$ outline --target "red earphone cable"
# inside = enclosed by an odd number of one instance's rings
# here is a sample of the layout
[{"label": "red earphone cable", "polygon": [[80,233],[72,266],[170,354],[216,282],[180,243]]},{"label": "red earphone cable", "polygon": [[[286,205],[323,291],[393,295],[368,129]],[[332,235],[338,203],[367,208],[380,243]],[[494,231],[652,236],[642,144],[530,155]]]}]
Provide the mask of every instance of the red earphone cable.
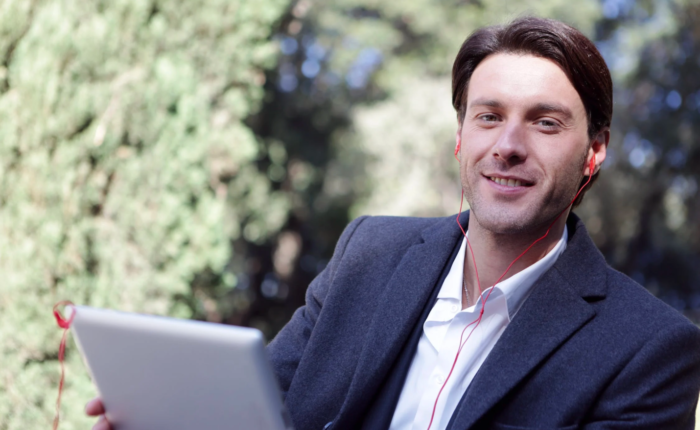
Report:
[{"label": "red earphone cable", "polygon": [[64,358],[65,352],[65,347],[67,339],[68,331],[75,315],[75,311],[73,311],[67,319],[63,317],[57,307],[72,305],[72,302],[68,301],[60,301],[53,306],[53,313],[58,326],[63,329],[63,333],[60,344],[58,358],[60,364],[61,374],[59,384],[57,401],[56,402],[56,411],[53,423],[53,430],[57,430],[60,418],[60,410],[61,398],[64,384],[65,374]]},{"label": "red earphone cable", "polygon": [[[435,416],[437,405],[441,394],[448,382],[452,374],[462,350],[473,333],[479,325],[482,319],[484,313],[485,305],[494,289],[501,281],[509,271],[515,262],[516,262],[523,256],[536,244],[547,237],[552,227],[569,207],[573,204],[585,187],[589,184],[594,172],[595,162],[595,155],[593,155],[589,164],[589,173],[587,181],[580,188],[572,200],[557,216],[549,226],[543,236],[537,239],[517,257],[511,262],[504,272],[493,285],[486,296],[482,301],[479,316],[464,328],[460,336],[459,347],[449,372],[436,397],[433,408],[430,421],[427,430],[430,430]],[[467,242],[471,255],[479,292],[479,298],[482,294],[477,267],[473,251],[466,232],[459,222],[463,205],[463,190],[460,205],[460,209],[456,219],[457,223]],[[466,339],[462,340],[465,332],[471,325],[474,325]]]}]

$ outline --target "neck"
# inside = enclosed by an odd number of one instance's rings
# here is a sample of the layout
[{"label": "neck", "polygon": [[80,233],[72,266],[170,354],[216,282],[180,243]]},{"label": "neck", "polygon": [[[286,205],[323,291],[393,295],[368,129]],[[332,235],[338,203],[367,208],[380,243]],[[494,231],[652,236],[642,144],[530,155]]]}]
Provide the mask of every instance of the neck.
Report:
[{"label": "neck", "polygon": [[[541,259],[554,248],[562,236],[569,211],[566,211],[551,228],[546,237],[538,242],[525,254],[514,262],[526,249],[545,234],[551,222],[533,230],[521,233],[506,234],[496,233],[485,229],[480,225],[474,216],[469,216],[468,229],[469,241],[474,258],[468,247],[465,254],[464,273],[469,299],[464,293],[463,300],[463,305],[475,303],[479,295],[479,284],[482,291],[518,273]],[[479,283],[474,268],[474,260],[476,261]],[[503,274],[513,262],[508,272]]]}]

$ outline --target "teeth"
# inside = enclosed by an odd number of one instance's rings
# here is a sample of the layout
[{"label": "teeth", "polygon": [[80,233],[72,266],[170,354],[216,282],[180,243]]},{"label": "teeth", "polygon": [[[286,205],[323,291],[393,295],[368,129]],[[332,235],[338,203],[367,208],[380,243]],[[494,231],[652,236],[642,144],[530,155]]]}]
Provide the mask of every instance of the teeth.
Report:
[{"label": "teeth", "polygon": [[491,180],[501,185],[512,187],[517,187],[522,186],[522,182],[518,180],[500,178],[494,177],[490,177]]}]

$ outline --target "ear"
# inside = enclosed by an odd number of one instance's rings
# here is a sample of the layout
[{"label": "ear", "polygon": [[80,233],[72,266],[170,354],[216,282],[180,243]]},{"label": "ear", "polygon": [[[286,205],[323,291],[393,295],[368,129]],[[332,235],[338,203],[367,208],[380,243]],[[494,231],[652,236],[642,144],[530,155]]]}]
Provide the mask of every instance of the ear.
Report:
[{"label": "ear", "polygon": [[[599,170],[606,157],[608,144],[610,137],[610,132],[609,128],[605,128],[597,134],[592,142],[587,155],[584,174],[586,176],[597,173]],[[594,170],[591,174],[589,166],[591,160],[595,155],[595,165]]]}]

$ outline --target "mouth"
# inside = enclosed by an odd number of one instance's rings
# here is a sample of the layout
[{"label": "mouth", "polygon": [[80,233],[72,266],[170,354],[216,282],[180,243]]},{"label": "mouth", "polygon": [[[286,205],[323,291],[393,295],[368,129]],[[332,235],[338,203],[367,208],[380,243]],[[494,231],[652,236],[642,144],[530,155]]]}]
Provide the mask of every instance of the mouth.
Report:
[{"label": "mouth", "polygon": [[532,183],[519,178],[505,178],[493,176],[486,176],[487,179],[499,185],[513,188],[520,187],[529,187],[535,184]]}]

